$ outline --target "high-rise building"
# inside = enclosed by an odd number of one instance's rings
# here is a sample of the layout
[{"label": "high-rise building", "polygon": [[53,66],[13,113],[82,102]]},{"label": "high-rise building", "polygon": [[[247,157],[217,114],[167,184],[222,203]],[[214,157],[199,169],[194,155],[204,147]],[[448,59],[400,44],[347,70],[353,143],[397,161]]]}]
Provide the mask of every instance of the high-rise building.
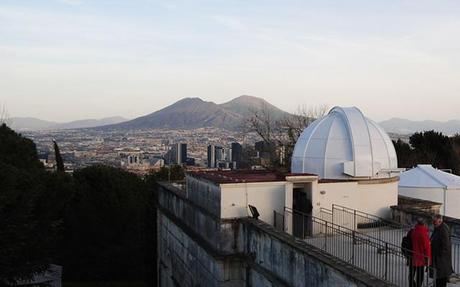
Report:
[{"label": "high-rise building", "polygon": [[176,146],[176,152],[175,157],[176,155],[175,162],[177,164],[185,164],[187,161],[187,144],[185,143],[177,143]]},{"label": "high-rise building", "polygon": [[208,145],[207,150],[207,167],[210,168],[214,168],[216,167],[216,163],[215,146],[213,145]]},{"label": "high-rise building", "polygon": [[181,151],[182,163],[187,163],[188,158],[187,145],[186,143],[185,143],[181,145]]},{"label": "high-rise building", "polygon": [[215,146],[215,159],[216,163],[220,161],[224,160],[224,151],[222,147],[220,146]]},{"label": "high-rise building", "polygon": [[169,164],[177,164],[179,165],[188,163],[187,162],[187,144],[185,143],[175,143],[171,148],[165,155],[164,158],[166,163]]},{"label": "high-rise building", "polygon": [[225,148],[221,146],[209,145],[207,149],[207,167],[210,168],[221,168],[225,169],[232,168],[234,167],[233,160],[233,153],[231,148]]},{"label": "high-rise building", "polygon": [[231,149],[231,157],[233,164],[233,169],[241,168],[240,167],[242,159],[242,145],[237,142],[235,142],[231,144],[232,148]]}]

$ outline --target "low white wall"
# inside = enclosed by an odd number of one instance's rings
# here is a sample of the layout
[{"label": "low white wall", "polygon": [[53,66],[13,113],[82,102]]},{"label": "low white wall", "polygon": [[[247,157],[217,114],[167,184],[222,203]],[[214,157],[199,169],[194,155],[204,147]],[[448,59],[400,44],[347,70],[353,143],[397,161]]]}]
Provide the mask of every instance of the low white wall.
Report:
[{"label": "low white wall", "polygon": [[319,216],[321,207],[331,209],[333,204],[341,205],[350,208],[382,217],[389,217],[391,213],[390,206],[398,204],[398,181],[393,182],[379,183],[366,184],[368,183],[348,182],[319,183],[316,189],[313,190],[313,198],[314,216]]},{"label": "low white wall", "polygon": [[404,196],[436,202],[443,204],[440,211],[444,215],[456,218],[460,218],[460,209],[457,207],[460,202],[460,189],[447,189],[445,193],[445,213],[444,210],[444,188],[430,188],[408,187],[399,187],[399,194]]},{"label": "low white wall", "polygon": [[273,224],[274,213],[272,212],[275,210],[280,213],[283,213],[285,204],[285,182],[263,182],[261,183],[220,184],[221,192],[221,218],[236,218],[250,216],[249,208],[247,208],[248,204],[255,206],[260,214],[259,219],[269,224]]},{"label": "low white wall", "polygon": [[450,217],[459,218],[460,220],[460,211],[459,207],[460,199],[460,189],[447,189],[446,194],[446,213],[445,215]]}]

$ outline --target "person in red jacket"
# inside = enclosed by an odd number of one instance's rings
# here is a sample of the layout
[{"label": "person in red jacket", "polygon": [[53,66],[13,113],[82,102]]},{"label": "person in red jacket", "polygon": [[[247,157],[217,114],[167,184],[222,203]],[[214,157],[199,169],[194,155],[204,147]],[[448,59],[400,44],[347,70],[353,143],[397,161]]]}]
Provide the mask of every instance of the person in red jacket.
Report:
[{"label": "person in red jacket", "polygon": [[[422,286],[424,278],[424,271],[425,267],[430,265],[431,257],[431,248],[430,243],[429,230],[424,221],[423,218],[417,218],[417,222],[416,226],[412,230],[411,234],[412,246],[412,253],[410,265],[410,286],[418,287]],[[413,280],[415,275],[415,281]]]}]

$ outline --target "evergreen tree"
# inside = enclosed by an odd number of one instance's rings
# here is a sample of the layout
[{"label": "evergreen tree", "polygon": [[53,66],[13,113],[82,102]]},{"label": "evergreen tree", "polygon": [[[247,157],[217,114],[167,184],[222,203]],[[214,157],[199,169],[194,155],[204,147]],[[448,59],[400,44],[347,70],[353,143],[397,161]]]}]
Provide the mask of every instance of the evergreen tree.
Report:
[{"label": "evergreen tree", "polygon": [[[112,280],[138,280],[143,277],[146,271],[145,264],[145,249],[149,246],[153,246],[151,242],[145,242],[145,222],[148,205],[148,197],[144,182],[134,174],[115,168],[104,166],[94,166],[74,171],[74,179],[76,188],[74,196],[66,210],[64,223],[65,229],[62,251],[63,264],[66,269],[65,280],[93,280],[97,281]],[[147,212],[155,212],[151,210]]]},{"label": "evergreen tree", "polygon": [[36,147],[33,141],[22,136],[11,129],[5,124],[0,124],[0,162],[7,164],[20,169],[25,169],[29,170],[34,169],[42,169],[43,165],[39,162],[38,157],[36,150]]},{"label": "evergreen tree", "polygon": [[454,173],[459,173],[458,166],[460,161],[459,156],[455,153],[451,139],[447,136],[443,135],[442,133],[431,130],[432,131],[427,131],[413,134],[410,138],[410,143],[414,150],[418,163],[423,163],[432,164],[434,167],[446,169],[452,169]]},{"label": "evergreen tree", "polygon": [[34,274],[45,270],[51,262],[54,262],[60,227],[60,219],[59,215],[62,211],[65,194],[59,184],[52,184],[61,191],[60,198],[56,197],[51,184],[56,180],[43,169],[36,152],[34,143],[13,131],[3,124],[0,128],[0,285],[11,284],[20,279],[30,279]]},{"label": "evergreen tree", "polygon": [[55,154],[55,158],[56,162],[57,172],[65,172],[65,170],[63,160],[61,155],[60,150],[56,141],[53,138],[53,142]]},{"label": "evergreen tree", "polygon": [[415,156],[414,151],[410,146],[409,144],[404,142],[400,139],[396,140],[398,141],[393,141],[393,145],[394,145],[397,156],[398,162],[398,167],[405,168],[410,168],[416,165],[417,163]]}]

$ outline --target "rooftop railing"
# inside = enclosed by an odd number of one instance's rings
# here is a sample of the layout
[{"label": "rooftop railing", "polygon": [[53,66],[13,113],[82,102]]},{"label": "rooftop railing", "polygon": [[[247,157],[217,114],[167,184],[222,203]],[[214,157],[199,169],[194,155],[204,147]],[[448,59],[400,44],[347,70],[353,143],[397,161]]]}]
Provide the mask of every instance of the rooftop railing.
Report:
[{"label": "rooftop railing", "polygon": [[[324,219],[315,217],[299,211],[293,210],[285,207],[284,214],[274,212],[275,221],[274,222],[276,228],[280,230],[290,230],[294,236],[303,240],[309,244],[316,247],[333,256],[347,262],[353,266],[366,272],[389,283],[398,286],[416,286],[409,282],[409,278],[412,274],[412,270],[408,265],[404,252],[399,245],[393,244],[367,234],[362,233],[350,228],[345,227]],[[420,286],[434,286],[434,281],[429,278],[430,273],[435,275],[435,270],[430,267],[423,268],[423,279]],[[324,215],[333,215],[326,210],[323,210]]]},{"label": "rooftop railing", "polygon": [[[380,217],[354,209],[339,205],[333,203],[332,210],[322,209],[320,211],[320,217],[323,218],[323,214],[332,220],[329,220],[334,223],[369,235],[383,241],[388,242],[394,245],[401,245],[402,239],[413,226],[402,224],[398,222]],[[460,274],[460,237],[451,234],[452,250],[452,263],[455,274]]]}]

